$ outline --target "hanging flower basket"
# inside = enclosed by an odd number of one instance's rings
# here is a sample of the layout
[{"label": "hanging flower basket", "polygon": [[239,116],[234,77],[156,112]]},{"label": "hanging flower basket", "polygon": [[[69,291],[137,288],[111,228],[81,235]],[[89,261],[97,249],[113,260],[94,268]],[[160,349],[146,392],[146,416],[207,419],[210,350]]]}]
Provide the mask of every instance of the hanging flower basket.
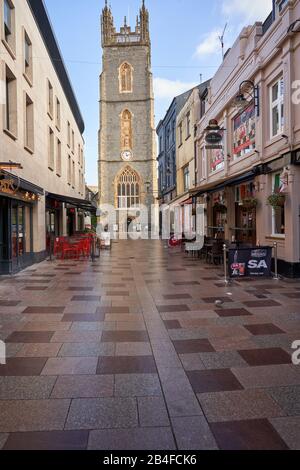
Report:
[{"label": "hanging flower basket", "polygon": [[225,205],[221,204],[216,204],[214,207],[215,210],[223,214],[226,214],[227,212],[227,207]]},{"label": "hanging flower basket", "polygon": [[256,208],[258,204],[258,200],[256,198],[252,197],[247,197],[249,198],[244,198],[242,201],[242,206],[245,208],[252,209]]},{"label": "hanging flower basket", "polygon": [[284,206],[286,199],[286,198],[285,194],[281,193],[274,193],[270,195],[267,200],[268,204],[274,208],[274,209],[279,208]]}]

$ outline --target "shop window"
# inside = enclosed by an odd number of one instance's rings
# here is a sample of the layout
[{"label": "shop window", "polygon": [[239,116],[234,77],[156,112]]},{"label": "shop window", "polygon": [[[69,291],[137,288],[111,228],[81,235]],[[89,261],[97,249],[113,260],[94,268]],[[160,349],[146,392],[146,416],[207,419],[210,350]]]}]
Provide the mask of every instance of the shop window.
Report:
[{"label": "shop window", "polygon": [[255,120],[255,107],[253,102],[248,107],[237,116],[233,121],[233,148],[234,158],[237,159],[246,156],[254,151],[256,147],[255,146],[256,125]]},{"label": "shop window", "polygon": [[4,38],[3,36],[4,43],[11,55],[15,58],[15,11],[13,3],[11,0],[4,0],[4,17],[3,26]]},{"label": "shop window", "polygon": [[284,127],[284,84],[283,77],[282,77],[274,83],[270,88],[270,111],[271,133],[271,138],[275,137],[283,133]]},{"label": "shop window", "polygon": [[[284,236],[285,234],[285,206],[283,205],[272,209],[272,234],[277,236],[279,235]],[[273,192],[276,193],[280,193],[281,185],[282,187],[281,179],[281,175],[280,173],[273,175]]]},{"label": "shop window", "polygon": [[225,166],[225,162],[224,141],[224,134],[222,131],[222,135],[223,139],[219,145],[223,147],[219,149],[213,149],[209,150],[210,158],[210,172],[212,173],[223,170]]},{"label": "shop window", "polygon": [[53,130],[49,127],[48,142],[48,168],[53,171],[54,169],[54,134]]},{"label": "shop window", "polygon": [[32,44],[30,39],[25,30],[24,33],[24,71],[25,77],[26,77],[30,84],[32,84],[33,74],[32,53]]},{"label": "shop window", "polygon": [[17,138],[17,83],[16,78],[8,67],[6,67],[5,90],[5,95],[6,99],[5,106],[5,129],[13,138]]},{"label": "shop window", "polygon": [[[22,258],[25,253],[31,251],[31,243],[32,241],[30,231],[30,209],[24,205],[16,203],[12,206],[11,215],[11,225],[12,255],[12,259],[17,262],[18,259]],[[26,237],[26,225],[29,225],[28,230],[28,237]]]},{"label": "shop window", "polygon": [[25,95],[25,127],[24,125],[25,133],[25,148],[31,152],[33,153],[34,147],[34,109],[33,102],[30,97],[26,94]]}]

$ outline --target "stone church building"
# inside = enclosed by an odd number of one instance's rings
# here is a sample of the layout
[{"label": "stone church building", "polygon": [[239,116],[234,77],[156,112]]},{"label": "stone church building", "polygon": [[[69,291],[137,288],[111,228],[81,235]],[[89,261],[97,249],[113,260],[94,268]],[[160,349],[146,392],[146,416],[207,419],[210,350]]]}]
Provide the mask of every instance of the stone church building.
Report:
[{"label": "stone church building", "polygon": [[[100,78],[100,119],[99,142],[99,199],[100,209],[107,203],[116,207],[118,231],[127,232],[129,225],[133,226],[135,222],[143,222],[138,218],[139,213],[131,207],[141,204],[150,208],[157,200],[156,132],[155,134],[153,83],[151,69],[151,46],[149,30],[149,14],[143,1],[134,30],[127,24],[126,17],[123,25],[118,32],[115,26],[111,8],[106,4],[101,17],[103,58],[103,69]],[[99,222],[104,223],[105,212],[100,210],[102,218]],[[149,219],[143,223],[145,228],[149,223]]]}]

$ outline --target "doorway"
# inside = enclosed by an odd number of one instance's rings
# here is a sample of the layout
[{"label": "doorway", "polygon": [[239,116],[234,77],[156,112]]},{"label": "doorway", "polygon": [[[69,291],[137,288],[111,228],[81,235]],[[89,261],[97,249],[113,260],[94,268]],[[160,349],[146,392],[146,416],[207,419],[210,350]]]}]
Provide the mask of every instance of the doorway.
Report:
[{"label": "doorway", "polygon": [[236,207],[236,216],[237,224],[236,239],[238,242],[248,244],[252,246],[256,245],[256,208],[249,208],[241,206],[237,204]]}]

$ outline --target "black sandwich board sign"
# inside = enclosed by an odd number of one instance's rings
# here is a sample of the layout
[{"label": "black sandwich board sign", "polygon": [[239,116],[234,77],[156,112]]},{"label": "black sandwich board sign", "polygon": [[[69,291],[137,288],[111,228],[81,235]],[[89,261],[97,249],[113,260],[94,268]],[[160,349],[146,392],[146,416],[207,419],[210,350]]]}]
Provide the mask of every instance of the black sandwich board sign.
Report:
[{"label": "black sandwich board sign", "polygon": [[240,278],[247,277],[256,278],[271,277],[272,251],[272,247],[255,247],[253,248],[243,248],[229,249],[229,274],[230,278]]}]

